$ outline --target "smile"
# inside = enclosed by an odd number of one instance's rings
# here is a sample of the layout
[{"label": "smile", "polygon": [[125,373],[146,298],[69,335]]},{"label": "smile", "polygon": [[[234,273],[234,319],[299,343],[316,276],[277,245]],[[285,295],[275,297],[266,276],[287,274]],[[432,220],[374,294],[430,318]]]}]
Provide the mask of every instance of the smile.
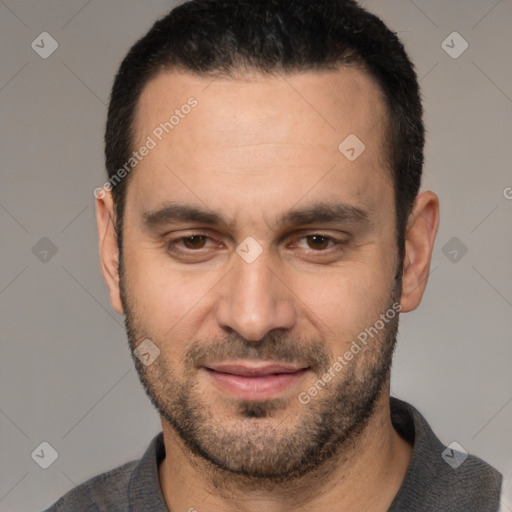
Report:
[{"label": "smile", "polygon": [[244,400],[268,400],[278,397],[295,386],[308,370],[308,368],[294,365],[277,363],[265,364],[251,364],[247,361],[241,362],[222,363],[212,365],[203,368],[213,385],[222,391],[228,393],[236,398]]}]

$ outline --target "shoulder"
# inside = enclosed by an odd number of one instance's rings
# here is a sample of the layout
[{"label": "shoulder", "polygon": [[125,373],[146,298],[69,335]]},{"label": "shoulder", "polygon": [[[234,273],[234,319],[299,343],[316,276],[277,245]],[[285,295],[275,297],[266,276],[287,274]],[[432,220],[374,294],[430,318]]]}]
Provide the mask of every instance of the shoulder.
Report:
[{"label": "shoulder", "polygon": [[153,438],[141,459],[128,462],[116,468],[98,475],[81,484],[70,491],[44,512],[122,512],[128,510],[150,510],[154,512],[158,510],[167,510],[159,485],[158,466],[165,456],[165,450],[162,431]]},{"label": "shoulder", "polygon": [[453,442],[446,445],[436,436],[423,416],[411,405],[393,398],[391,402],[392,421],[395,428],[403,437],[413,445],[413,454],[403,483],[393,503],[392,512],[400,512],[413,509],[418,512],[441,510],[472,512],[494,512],[498,510],[502,480],[502,475],[494,468],[476,456],[468,454],[460,444]]},{"label": "shoulder", "polygon": [[61,497],[58,501],[48,508],[45,512],[93,512],[101,510],[108,510],[117,511],[122,504],[128,503],[128,491],[130,479],[138,461],[131,461],[116,468],[105,472],[94,477],[77,486]]}]

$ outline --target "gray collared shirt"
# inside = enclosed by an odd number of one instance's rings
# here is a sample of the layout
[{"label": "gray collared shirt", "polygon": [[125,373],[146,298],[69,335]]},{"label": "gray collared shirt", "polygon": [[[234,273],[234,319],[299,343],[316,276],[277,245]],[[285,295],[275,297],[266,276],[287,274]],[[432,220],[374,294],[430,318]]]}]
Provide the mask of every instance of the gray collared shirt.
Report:
[{"label": "gray collared shirt", "polygon": [[[422,415],[413,406],[391,397],[391,414],[393,425],[403,438],[413,444],[412,458],[403,482],[388,512],[498,512],[502,477],[499,472],[478,458],[447,447],[437,438]],[[165,457],[163,434],[159,433],[152,441],[141,459],[127,463],[117,468],[97,476],[72,489],[44,512],[168,512],[159,483],[158,465]],[[203,511],[192,502],[189,509]]]}]

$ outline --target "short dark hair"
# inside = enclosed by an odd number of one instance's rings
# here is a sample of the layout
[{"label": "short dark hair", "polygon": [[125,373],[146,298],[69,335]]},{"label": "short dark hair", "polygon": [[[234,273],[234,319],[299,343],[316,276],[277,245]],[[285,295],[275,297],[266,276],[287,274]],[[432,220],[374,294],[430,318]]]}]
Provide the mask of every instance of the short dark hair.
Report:
[{"label": "short dark hair", "polygon": [[[424,143],[424,129],[418,81],[413,66],[397,36],[376,16],[366,11],[353,0],[190,0],[178,6],[154,24],[147,34],[134,45],[124,59],[115,78],[110,100],[105,138],[106,169],[110,180],[129,159],[133,149],[135,111],[143,88],[153,77],[163,70],[178,69],[202,75],[211,74],[233,75],[245,70],[253,70],[265,73],[290,73],[312,70],[335,69],[341,65],[355,65],[366,71],[378,84],[383,94],[388,112],[385,134],[387,149],[387,159],[394,187],[398,245],[401,263],[405,244],[405,228],[421,183]],[[120,244],[128,175],[112,189],[117,219],[116,225]]]}]

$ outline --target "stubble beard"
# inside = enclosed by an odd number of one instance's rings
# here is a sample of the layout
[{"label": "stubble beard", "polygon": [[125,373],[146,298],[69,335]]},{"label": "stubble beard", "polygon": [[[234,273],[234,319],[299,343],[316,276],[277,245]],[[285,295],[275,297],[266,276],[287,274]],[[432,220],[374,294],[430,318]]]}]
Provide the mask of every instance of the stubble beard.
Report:
[{"label": "stubble beard", "polygon": [[[247,342],[236,333],[211,342],[197,340],[189,345],[184,357],[184,378],[178,378],[164,352],[148,367],[133,356],[140,380],[148,396],[162,418],[172,429],[194,456],[206,461],[211,468],[254,481],[281,482],[299,478],[320,468],[337,454],[350,452],[364,431],[389,383],[391,365],[398,329],[398,313],[336,376],[318,395],[307,404],[297,406],[298,400],[287,414],[291,399],[279,399],[264,401],[238,401],[229,421],[218,416],[201,396],[197,384],[197,369],[203,361],[241,358],[280,361],[307,361],[320,380],[333,364],[335,359],[320,342],[297,342],[297,337],[280,330],[273,331],[257,344]],[[144,327],[144,322],[132,308],[132,304],[121,273],[121,294],[125,315],[125,324],[131,353],[143,339],[150,338],[158,347],[165,347],[171,340],[153,338]],[[396,302],[398,294],[395,286],[388,308]]]}]

